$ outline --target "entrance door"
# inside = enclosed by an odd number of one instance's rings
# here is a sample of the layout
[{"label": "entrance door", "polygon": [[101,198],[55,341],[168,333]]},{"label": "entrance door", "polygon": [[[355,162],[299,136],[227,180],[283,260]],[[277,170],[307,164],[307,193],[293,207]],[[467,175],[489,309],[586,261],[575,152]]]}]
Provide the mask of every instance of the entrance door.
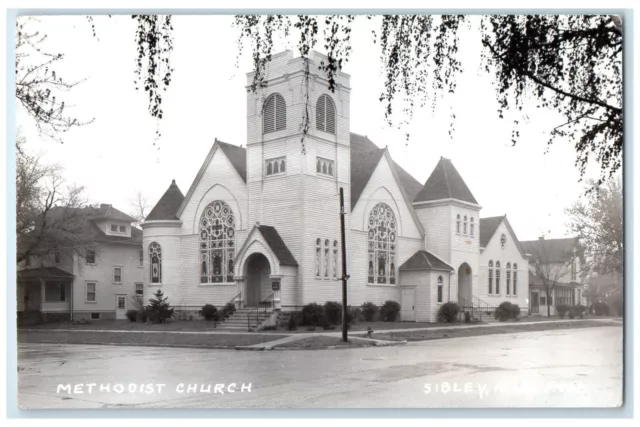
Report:
[{"label": "entrance door", "polygon": [[246,290],[245,305],[248,307],[254,307],[271,293],[270,275],[271,271],[269,261],[263,254],[255,253],[248,258],[246,262]]},{"label": "entrance door", "polygon": [[403,288],[401,296],[401,321],[415,321],[415,308],[414,304],[415,294],[415,288]]},{"label": "entrance door", "polygon": [[126,295],[116,295],[116,319],[126,319]]},{"label": "entrance door", "polygon": [[531,294],[531,313],[534,314],[539,313],[539,295],[537,291],[532,291]]}]

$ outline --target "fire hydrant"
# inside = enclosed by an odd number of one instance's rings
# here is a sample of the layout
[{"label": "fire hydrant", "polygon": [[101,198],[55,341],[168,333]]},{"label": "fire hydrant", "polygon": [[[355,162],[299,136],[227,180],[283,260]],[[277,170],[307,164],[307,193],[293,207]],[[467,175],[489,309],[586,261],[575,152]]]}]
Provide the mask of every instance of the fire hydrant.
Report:
[{"label": "fire hydrant", "polygon": [[372,335],[374,331],[372,329],[370,325],[369,324],[367,331],[367,337],[371,338]]}]

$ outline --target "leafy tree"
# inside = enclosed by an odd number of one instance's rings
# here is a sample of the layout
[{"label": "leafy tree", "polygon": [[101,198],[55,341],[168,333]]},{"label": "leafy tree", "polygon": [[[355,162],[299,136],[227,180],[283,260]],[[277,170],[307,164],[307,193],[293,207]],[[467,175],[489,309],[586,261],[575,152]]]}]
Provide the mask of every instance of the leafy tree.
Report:
[{"label": "leafy tree", "polygon": [[18,134],[16,145],[16,215],[17,263],[31,256],[47,256],[55,253],[70,258],[75,254],[83,258],[94,243],[84,232],[87,215],[91,213],[86,204],[83,187],[65,187],[65,183],[61,175],[61,168],[56,165],[45,164],[39,156],[27,153],[25,146],[27,140]]},{"label": "leafy tree", "polygon": [[167,320],[173,317],[174,312],[174,308],[169,305],[168,301],[168,297],[164,297],[163,292],[159,289],[153,294],[154,298],[149,299],[149,304],[146,310],[148,314],[150,320],[155,323],[162,323]]},{"label": "leafy tree", "polygon": [[[617,274],[623,275],[624,236],[623,223],[623,205],[622,182],[620,177],[606,181],[601,185],[594,187],[596,191],[589,192],[567,210],[570,220],[569,226],[585,247],[585,256],[590,259],[593,271],[601,275]],[[592,180],[589,185],[596,185]]]}]

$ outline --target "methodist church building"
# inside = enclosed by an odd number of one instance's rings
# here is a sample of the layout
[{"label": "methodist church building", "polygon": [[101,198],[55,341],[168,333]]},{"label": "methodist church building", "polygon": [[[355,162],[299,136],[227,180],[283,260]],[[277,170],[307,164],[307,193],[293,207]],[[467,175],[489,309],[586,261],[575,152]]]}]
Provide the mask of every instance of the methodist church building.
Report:
[{"label": "methodist church building", "polygon": [[[356,306],[368,301],[381,305],[389,299],[400,302],[403,321],[435,321],[439,305],[451,300],[469,307],[494,306],[507,299],[525,308],[528,288],[528,262],[505,216],[480,220],[480,205],[450,160],[442,157],[425,184],[421,184],[391,158],[389,151],[350,130],[350,76],[339,71],[334,92],[328,91],[328,82],[318,67],[323,55],[311,53],[308,82],[303,61],[287,51],[273,56],[267,70],[265,84],[256,92],[247,90],[247,140],[243,147],[216,140],[188,190],[183,194],[174,180],[143,223],[145,299],[160,288],[178,310],[198,311],[206,303],[220,307],[231,301],[242,307],[255,307],[265,301],[281,311],[299,311],[304,304],[341,300],[341,256],[339,189],[344,188],[349,305]],[[254,73],[247,74],[247,89],[253,80]],[[303,126],[305,114],[308,118],[308,130]]]}]

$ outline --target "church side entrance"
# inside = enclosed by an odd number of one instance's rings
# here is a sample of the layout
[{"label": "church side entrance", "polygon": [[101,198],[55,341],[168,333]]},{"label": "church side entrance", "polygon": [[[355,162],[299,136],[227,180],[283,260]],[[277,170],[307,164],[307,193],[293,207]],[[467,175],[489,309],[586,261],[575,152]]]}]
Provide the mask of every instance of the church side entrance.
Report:
[{"label": "church side entrance", "polygon": [[463,263],[458,270],[458,295],[464,299],[464,303],[468,304],[472,304],[472,272],[471,268],[467,263]]},{"label": "church side entrance", "polygon": [[249,307],[253,307],[257,306],[259,302],[263,300],[272,293],[270,280],[271,268],[268,260],[263,254],[255,253],[250,256],[246,263],[246,289],[245,306]]}]

